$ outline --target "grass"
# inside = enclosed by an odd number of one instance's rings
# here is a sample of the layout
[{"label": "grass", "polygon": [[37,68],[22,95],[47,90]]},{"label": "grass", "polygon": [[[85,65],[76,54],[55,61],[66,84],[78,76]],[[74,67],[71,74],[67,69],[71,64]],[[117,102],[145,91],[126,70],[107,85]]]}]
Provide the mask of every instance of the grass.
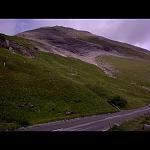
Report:
[{"label": "grass", "polygon": [[[116,94],[127,100],[127,105],[124,109],[134,108],[146,105],[150,102],[150,93],[146,90],[141,88],[139,85],[149,86],[149,69],[144,65],[150,65],[146,62],[142,61],[132,62],[131,64],[130,60],[120,60],[113,58],[102,58],[115,66],[120,72],[117,79],[114,79],[106,76],[101,69],[91,64],[86,63],[76,59],[63,57],[58,55],[42,52],[37,52],[36,57],[33,59],[27,57],[19,54],[13,53],[6,49],[0,47],[0,130],[12,129],[24,126],[67,118],[71,118],[95,114],[99,114],[118,111],[114,107],[109,104],[108,100],[112,99]],[[66,115],[66,111],[72,111],[74,114]],[[136,68],[140,66],[141,72]],[[130,82],[136,82],[136,85]],[[4,68],[4,60],[6,64]],[[136,75],[135,79],[134,73]],[[130,75],[133,77],[128,77]]]},{"label": "grass", "polygon": [[134,82],[134,84],[146,86],[150,87],[150,61],[140,60],[131,59],[121,58],[113,56],[103,56],[105,57],[101,57],[97,58],[100,59],[105,62],[109,63],[113,68],[119,71],[119,73],[117,75],[118,79],[126,81],[130,83]]},{"label": "grass", "polygon": [[134,60],[112,56],[100,56],[102,57],[97,57],[97,61],[101,61],[106,62],[111,65],[113,69],[118,70],[118,73],[116,73],[117,78],[116,79],[116,85],[121,87],[119,88],[115,88],[117,89],[116,93],[121,96],[125,98],[128,102],[128,107],[136,106],[134,107],[140,106],[144,106],[144,104],[148,104],[150,102],[149,100],[150,92],[142,87],[146,87],[150,88],[150,61],[140,60]]},{"label": "grass", "polygon": [[142,117],[138,117],[140,118],[133,119],[129,121],[127,121],[119,126],[115,126],[111,129],[108,131],[144,131],[143,127],[145,123],[146,124],[150,124],[150,117],[148,116],[144,116]]},{"label": "grass", "polygon": [[[45,53],[39,53],[35,59],[30,59],[24,56],[17,54],[10,53],[7,49],[0,48],[0,101],[0,120],[1,124],[8,124],[13,123],[13,125],[20,126],[38,123],[67,118],[71,118],[86,115],[97,114],[109,112],[114,112],[115,110],[103,97],[98,95],[94,92],[88,88],[87,83],[90,84],[94,81],[100,81],[107,77],[96,67],[74,59],[69,58],[67,59],[57,55]],[[67,115],[65,114],[66,111],[73,111],[75,114]],[[7,60],[6,62],[6,66],[3,65],[3,60]],[[29,107],[32,103],[33,107]],[[93,71],[95,74],[92,75]],[[76,75],[71,75],[74,73]],[[102,77],[102,79],[97,77]]]}]

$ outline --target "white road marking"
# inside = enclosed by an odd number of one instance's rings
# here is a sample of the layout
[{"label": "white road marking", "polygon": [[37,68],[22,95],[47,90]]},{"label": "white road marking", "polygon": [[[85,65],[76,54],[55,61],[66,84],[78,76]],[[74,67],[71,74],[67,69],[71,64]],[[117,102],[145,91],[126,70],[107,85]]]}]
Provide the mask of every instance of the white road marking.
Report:
[{"label": "white road marking", "polygon": [[64,128],[62,128],[53,130],[51,131],[60,131]]},{"label": "white road marking", "polygon": [[[107,120],[112,119],[119,117],[123,117],[127,116],[141,112],[145,111],[150,109],[149,107],[148,109],[138,110],[136,110],[133,112],[121,115],[118,115],[114,116],[99,120],[87,123],[82,124],[80,125],[76,125],[72,127],[64,128],[56,129],[52,131],[72,131],[76,130],[76,129],[84,126],[91,125],[98,122],[102,122]],[[90,128],[94,128],[92,127],[88,127]],[[84,128],[84,129],[88,129],[88,128]]]}]

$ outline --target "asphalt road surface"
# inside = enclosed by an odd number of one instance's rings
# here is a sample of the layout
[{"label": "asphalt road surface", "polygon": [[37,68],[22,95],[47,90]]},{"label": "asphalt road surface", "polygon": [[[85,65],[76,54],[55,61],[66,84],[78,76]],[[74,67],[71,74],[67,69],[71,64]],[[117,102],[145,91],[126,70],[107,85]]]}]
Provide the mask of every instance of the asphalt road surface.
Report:
[{"label": "asphalt road surface", "polygon": [[42,124],[35,125],[27,127],[24,128],[24,127],[17,129],[17,131],[106,131],[111,128],[114,124],[118,124],[118,125],[125,121],[141,116],[146,114],[150,114],[150,107],[146,106],[141,108],[129,110],[125,110],[118,112],[92,116],[78,118],[66,120],[64,120]]}]

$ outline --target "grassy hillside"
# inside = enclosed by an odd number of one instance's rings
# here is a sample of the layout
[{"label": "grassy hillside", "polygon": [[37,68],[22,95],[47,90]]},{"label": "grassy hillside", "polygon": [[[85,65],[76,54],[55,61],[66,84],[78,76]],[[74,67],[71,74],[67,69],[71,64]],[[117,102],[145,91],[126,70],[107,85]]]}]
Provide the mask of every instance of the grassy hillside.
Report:
[{"label": "grassy hillside", "polygon": [[[76,59],[71,58],[67,58],[52,54],[41,52],[37,52],[34,60],[25,56],[14,53],[11,53],[8,49],[0,48],[0,129],[11,129],[26,125],[28,125],[62,119],[77,117],[85,115],[98,114],[117,111],[116,109],[110,105],[107,101],[113,97],[118,95],[126,99],[128,103],[125,109],[143,106],[150,103],[150,92],[140,87],[144,86],[148,87],[150,84],[149,79],[150,67],[148,68],[150,62],[142,61],[133,62],[130,60],[126,60],[118,58],[108,57],[102,59],[112,64],[120,71],[117,78],[115,79],[108,77],[97,67],[91,64],[86,63]],[[132,82],[136,82],[136,84],[131,84]],[[6,62],[5,67],[4,62]]]},{"label": "grassy hillside", "polygon": [[[10,128],[14,128],[25,125],[43,122],[60,119],[100,113],[112,112],[115,111],[113,107],[107,103],[103,96],[99,96],[87,86],[95,82],[100,82],[104,80],[105,76],[97,67],[85,63],[80,61],[69,58],[67,59],[53,54],[43,53],[38,53],[35,59],[30,59],[24,56],[17,54],[11,53],[6,49],[0,48],[0,113],[0,117],[1,127]],[[68,115],[65,113],[72,112],[72,114]],[[6,65],[4,68],[4,61],[6,61]]]},{"label": "grassy hillside", "polygon": [[105,62],[109,63],[113,68],[119,71],[118,75],[117,73],[117,78],[121,80],[125,80],[130,83],[133,82],[136,84],[150,87],[150,61],[141,60],[131,59],[123,58],[112,56],[102,56],[98,58]]},{"label": "grassy hillside", "polygon": [[97,61],[102,61],[107,63],[111,65],[111,67],[115,70],[117,70],[116,77],[117,77],[116,82],[117,85],[120,85],[120,89],[119,87],[116,92],[119,93],[125,97],[129,100],[128,103],[131,107],[134,106],[142,105],[145,103],[149,103],[150,101],[149,96],[150,98],[150,61],[130,59],[123,58],[112,56],[100,56],[102,57],[97,57]]}]

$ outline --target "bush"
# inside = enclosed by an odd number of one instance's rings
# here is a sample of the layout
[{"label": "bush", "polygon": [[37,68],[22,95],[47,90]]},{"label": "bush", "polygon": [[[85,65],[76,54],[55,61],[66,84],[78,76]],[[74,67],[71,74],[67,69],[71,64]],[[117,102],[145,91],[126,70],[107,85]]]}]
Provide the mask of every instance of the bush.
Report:
[{"label": "bush", "polygon": [[145,124],[150,124],[150,116],[145,116],[145,117],[142,123]]},{"label": "bush", "polygon": [[77,103],[81,102],[81,100],[79,99],[75,99],[74,102]]},{"label": "bush", "polygon": [[120,96],[117,96],[113,97],[109,102],[108,100],[109,103],[114,105],[120,108],[122,108],[126,106],[127,105],[127,101],[121,97]]}]

